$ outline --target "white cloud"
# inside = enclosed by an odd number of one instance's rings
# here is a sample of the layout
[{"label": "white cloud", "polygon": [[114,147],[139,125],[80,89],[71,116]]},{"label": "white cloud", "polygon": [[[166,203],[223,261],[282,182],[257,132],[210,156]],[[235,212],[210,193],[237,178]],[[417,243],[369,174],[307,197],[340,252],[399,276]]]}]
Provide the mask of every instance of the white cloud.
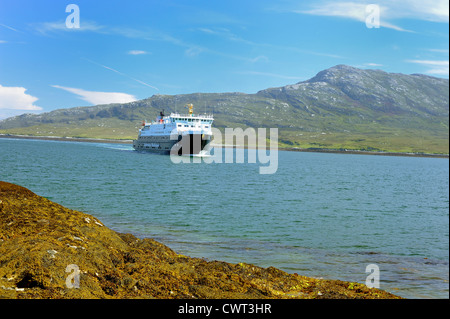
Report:
[{"label": "white cloud", "polygon": [[[315,5],[312,9],[306,10],[293,10],[297,13],[324,16],[332,16],[337,17],[348,18],[359,21],[365,23],[367,16],[366,10],[367,4],[355,2],[331,2],[329,3],[320,3]],[[379,4],[378,3],[380,11],[380,26],[389,28],[394,29],[398,31],[410,31],[404,29],[400,27],[387,22],[384,18],[386,17],[386,11],[388,11],[386,7]]]},{"label": "white cloud", "polygon": [[428,51],[433,52],[440,53],[449,54],[449,49],[428,49]]},{"label": "white cloud", "polygon": [[[393,29],[399,31],[405,31],[412,32],[392,23],[392,20],[405,18],[437,22],[449,23],[449,4],[448,0],[378,0],[374,3],[380,7],[380,26]],[[365,22],[367,17],[366,6],[371,3],[367,1],[334,1],[326,0],[314,2],[312,7],[293,10],[292,11],[297,13],[314,15],[339,17],[353,19],[361,22]]]},{"label": "white cloud", "polygon": [[376,63],[372,63],[368,62],[370,63],[364,63],[365,66],[375,67],[379,67],[384,65]]},{"label": "white cloud", "polygon": [[36,25],[35,28],[39,33],[45,34],[53,32],[60,32],[62,31],[71,32],[92,31],[99,32],[103,30],[105,26],[99,25],[93,21],[83,20],[80,21],[80,28],[68,28],[65,21],[47,22],[41,23]]},{"label": "white cloud", "polygon": [[[414,0],[400,1],[398,0],[393,2],[398,5],[395,8],[403,10],[393,10],[389,13],[394,17],[401,17],[414,18],[422,20],[437,22],[449,22],[449,0]],[[388,3],[390,1],[384,0]]]},{"label": "white cloud", "polygon": [[149,52],[141,50],[132,50],[128,51],[128,54],[131,55],[142,55],[149,54]]},{"label": "white cloud", "polygon": [[420,64],[427,67],[428,69],[423,73],[434,75],[449,75],[449,61],[447,60],[407,60],[407,62],[413,63]]},{"label": "white cloud", "polygon": [[33,111],[37,111],[42,110],[42,108],[33,104],[39,99],[38,98],[25,93],[26,88],[22,87],[5,87],[0,84],[0,109],[21,110]]},{"label": "white cloud", "polygon": [[449,61],[445,61],[427,60],[408,60],[408,62],[423,64],[427,65],[442,66],[449,66]]},{"label": "white cloud", "polygon": [[129,94],[117,92],[105,92],[87,91],[82,89],[76,88],[65,87],[57,85],[52,85],[52,87],[59,88],[79,96],[79,98],[95,105],[103,104],[118,103],[126,103],[135,101],[138,99],[134,96]]},{"label": "white cloud", "polygon": [[198,28],[198,30],[208,34],[217,34],[217,32],[212,30],[213,29],[207,28]]},{"label": "white cloud", "polygon": [[345,17],[363,21],[365,20],[365,5],[354,2],[334,2],[330,3],[321,3],[317,4],[314,8],[307,10],[293,10],[298,13],[302,13],[314,15],[333,16]]}]

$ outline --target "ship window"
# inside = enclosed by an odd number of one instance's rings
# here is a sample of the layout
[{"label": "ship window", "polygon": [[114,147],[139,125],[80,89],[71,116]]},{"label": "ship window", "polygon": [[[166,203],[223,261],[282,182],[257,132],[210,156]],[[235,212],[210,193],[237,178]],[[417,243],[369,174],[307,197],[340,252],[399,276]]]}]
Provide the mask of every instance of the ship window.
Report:
[{"label": "ship window", "polygon": [[184,125],[184,127],[189,127],[189,125]]},{"label": "ship window", "polygon": [[206,128],[209,128],[209,126],[207,125],[203,126]]}]

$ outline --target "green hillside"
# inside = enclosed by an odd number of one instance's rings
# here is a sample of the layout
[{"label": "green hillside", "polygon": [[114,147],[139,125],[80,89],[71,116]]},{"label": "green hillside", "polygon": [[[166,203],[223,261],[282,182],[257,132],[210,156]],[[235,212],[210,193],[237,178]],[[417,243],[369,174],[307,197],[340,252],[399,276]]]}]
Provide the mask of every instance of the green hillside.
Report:
[{"label": "green hillside", "polygon": [[167,114],[173,111],[185,112],[184,105],[193,102],[196,112],[214,113],[216,127],[222,129],[226,127],[278,127],[280,147],[343,149],[449,154],[449,80],[416,74],[410,75],[390,73],[379,70],[363,70],[343,65],[339,65],[320,72],[312,79],[283,87],[266,89],[253,94],[235,93],[199,93],[179,95],[155,95],[147,99],[125,104],[114,104],[62,109],[36,115],[27,114],[0,121],[0,134],[22,134],[38,136],[54,136],[126,139],[134,139],[143,119],[152,120],[163,108]]}]

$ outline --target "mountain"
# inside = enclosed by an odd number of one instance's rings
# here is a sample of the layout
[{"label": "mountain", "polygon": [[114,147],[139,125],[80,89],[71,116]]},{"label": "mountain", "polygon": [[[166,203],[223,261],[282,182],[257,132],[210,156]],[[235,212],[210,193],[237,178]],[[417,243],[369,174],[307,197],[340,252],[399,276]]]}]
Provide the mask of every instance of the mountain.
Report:
[{"label": "mountain", "polygon": [[166,113],[173,111],[183,112],[185,103],[193,103],[197,112],[214,112],[216,127],[275,127],[279,128],[280,147],[319,148],[373,150],[407,152],[448,153],[449,113],[449,80],[418,74],[407,75],[376,70],[366,70],[344,65],[338,65],[322,71],[309,80],[286,86],[261,90],[255,94],[233,93],[200,93],[176,95],[155,95],[146,99],[124,104],[114,104],[62,109],[36,115],[26,114],[0,121],[0,133],[88,137],[126,139],[135,138],[142,119],[152,120],[163,108]]}]

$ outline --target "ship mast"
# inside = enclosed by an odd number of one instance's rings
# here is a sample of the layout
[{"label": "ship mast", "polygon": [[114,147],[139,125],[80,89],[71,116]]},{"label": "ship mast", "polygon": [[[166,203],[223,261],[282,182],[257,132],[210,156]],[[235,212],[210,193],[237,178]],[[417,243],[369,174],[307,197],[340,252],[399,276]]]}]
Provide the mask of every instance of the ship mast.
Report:
[{"label": "ship mast", "polygon": [[187,107],[189,110],[189,115],[191,115],[192,117],[193,113],[193,104],[186,104],[185,107]]}]

